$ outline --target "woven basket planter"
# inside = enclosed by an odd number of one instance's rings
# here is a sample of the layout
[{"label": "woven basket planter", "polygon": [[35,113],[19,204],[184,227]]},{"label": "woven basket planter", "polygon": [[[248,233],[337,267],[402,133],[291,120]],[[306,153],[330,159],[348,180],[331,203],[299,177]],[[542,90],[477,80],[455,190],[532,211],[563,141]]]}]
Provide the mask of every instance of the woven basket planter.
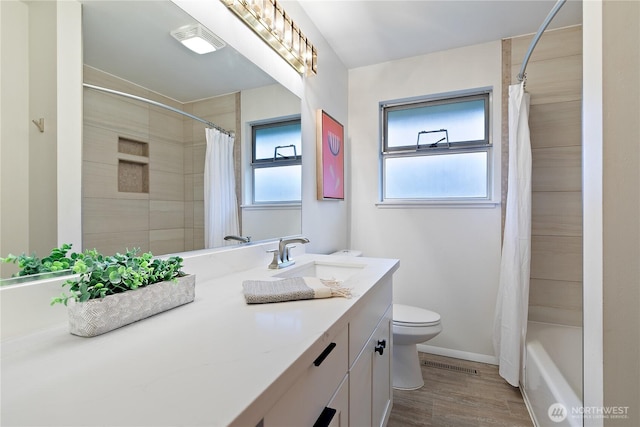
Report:
[{"label": "woven basket planter", "polygon": [[171,281],[160,282],[137,289],[84,302],[69,303],[68,308],[69,326],[71,334],[84,337],[91,337],[99,335],[176,307],[193,301],[195,297],[195,274],[177,278],[177,282]]}]

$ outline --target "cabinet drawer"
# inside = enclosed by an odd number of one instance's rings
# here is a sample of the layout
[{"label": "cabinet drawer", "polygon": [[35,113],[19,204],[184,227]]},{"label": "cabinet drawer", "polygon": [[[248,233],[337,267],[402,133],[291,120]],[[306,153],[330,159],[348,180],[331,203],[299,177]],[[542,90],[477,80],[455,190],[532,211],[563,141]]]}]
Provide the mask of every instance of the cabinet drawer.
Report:
[{"label": "cabinet drawer", "polygon": [[318,353],[318,357],[275,404],[264,418],[264,427],[312,426],[332,397],[340,385],[347,373],[348,365],[348,329],[344,328],[329,345]]},{"label": "cabinet drawer", "polygon": [[378,323],[391,304],[392,300],[392,279],[390,275],[389,277],[383,279],[365,296],[366,300],[360,303],[360,310],[357,312],[349,323],[349,367],[353,364],[376,327]]}]

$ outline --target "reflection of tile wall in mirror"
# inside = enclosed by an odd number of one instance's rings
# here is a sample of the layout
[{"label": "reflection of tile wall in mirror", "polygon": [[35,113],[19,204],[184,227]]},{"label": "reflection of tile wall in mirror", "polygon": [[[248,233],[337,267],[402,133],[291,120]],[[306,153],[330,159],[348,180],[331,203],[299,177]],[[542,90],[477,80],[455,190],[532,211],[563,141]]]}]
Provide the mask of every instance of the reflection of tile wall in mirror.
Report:
[{"label": "reflection of tile wall in mirror", "polygon": [[[112,201],[144,198],[150,220],[143,225],[126,225],[127,230],[135,234],[146,233],[145,241],[154,254],[173,253],[204,248],[204,161],[206,153],[205,125],[174,113],[109,94],[99,93],[87,88],[84,95],[90,94],[91,102],[85,103],[86,129],[84,144],[85,148],[83,175],[86,182],[84,196],[85,201],[97,198]],[[301,233],[300,206],[287,206],[283,208],[269,207],[247,211],[241,208],[242,234],[252,236],[253,241]],[[234,129],[242,112],[240,95],[236,93],[184,104],[180,108],[227,129]],[[299,99],[279,86],[275,88],[249,90],[246,98],[259,106],[250,107],[248,115],[254,120],[264,120],[275,114],[283,116],[299,113]],[[128,237],[121,234],[122,244],[118,244],[118,236],[107,236],[109,219],[99,218],[105,222],[100,233],[90,227],[84,231],[84,240],[95,243],[97,249],[107,253],[124,249]],[[89,69],[87,83],[94,84],[94,79],[105,85],[126,88],[127,82],[94,69]],[[123,173],[123,166],[128,166],[130,172],[136,174],[130,185],[109,186],[112,174]],[[262,101],[283,95],[289,98],[280,103],[276,109]],[[83,222],[95,223],[97,219],[88,217],[94,212],[84,210]],[[148,164],[142,166],[143,157],[133,153],[148,153]],[[238,140],[236,157],[242,158],[241,139]],[[120,123],[115,117],[125,116],[128,111],[134,112]],[[243,183],[239,169],[236,173],[236,182]],[[137,176],[147,172],[149,181]],[[127,218],[127,212],[120,212],[121,218]],[[113,228],[123,227],[119,224]]]},{"label": "reflection of tile wall in mirror", "polygon": [[149,193],[148,164],[139,162],[123,160],[121,158],[118,162],[118,192],[143,193]]}]

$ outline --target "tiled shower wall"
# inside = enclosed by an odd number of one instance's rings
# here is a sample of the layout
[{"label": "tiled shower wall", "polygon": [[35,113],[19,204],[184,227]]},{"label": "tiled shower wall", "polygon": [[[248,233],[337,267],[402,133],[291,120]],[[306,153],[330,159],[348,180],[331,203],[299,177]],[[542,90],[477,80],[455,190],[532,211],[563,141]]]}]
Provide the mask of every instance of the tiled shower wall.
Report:
[{"label": "tiled shower wall", "polygon": [[[544,33],[533,53],[526,71],[527,76],[526,89],[531,98],[529,123],[531,135],[532,157],[532,251],[529,302],[529,320],[578,326],[582,324],[582,207],[581,160],[582,154],[581,135],[582,73],[582,26],[577,26]],[[504,48],[508,51],[505,57],[511,61],[506,68],[510,73],[511,82],[516,83],[521,64],[532,37],[527,36],[505,40]]]},{"label": "tiled shower wall", "polygon": [[[139,248],[143,251],[151,251],[156,255],[203,248],[204,221],[203,216],[204,125],[175,113],[134,100],[85,88],[84,93],[83,177],[83,205],[82,209],[83,247],[87,249],[95,248],[106,254],[122,252],[128,248]],[[229,106],[229,99],[235,101],[235,94],[188,104],[180,103],[93,68],[85,67],[84,80],[88,83],[148,98],[194,114],[232,130],[235,128],[237,106]],[[119,137],[147,147],[148,156],[119,152]]]}]

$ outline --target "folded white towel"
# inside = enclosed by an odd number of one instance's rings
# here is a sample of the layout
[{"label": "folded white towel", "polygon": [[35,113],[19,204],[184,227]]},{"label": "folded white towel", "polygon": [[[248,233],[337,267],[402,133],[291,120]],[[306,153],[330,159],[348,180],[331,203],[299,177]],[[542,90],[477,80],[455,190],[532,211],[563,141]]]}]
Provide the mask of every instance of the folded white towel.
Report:
[{"label": "folded white towel", "polygon": [[264,280],[245,280],[242,285],[245,299],[248,304],[282,302],[287,301],[320,298],[327,298],[337,296],[349,298],[351,297],[350,289],[341,287],[336,281],[325,281],[321,279],[313,277],[294,277],[274,281]]}]

